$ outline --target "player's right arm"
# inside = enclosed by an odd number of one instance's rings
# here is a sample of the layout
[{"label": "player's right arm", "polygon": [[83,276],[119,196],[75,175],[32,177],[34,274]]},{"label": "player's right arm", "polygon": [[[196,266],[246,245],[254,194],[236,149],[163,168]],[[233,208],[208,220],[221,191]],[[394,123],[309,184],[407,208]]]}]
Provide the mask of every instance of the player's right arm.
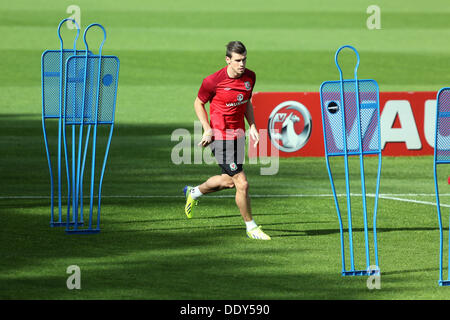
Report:
[{"label": "player's right arm", "polygon": [[198,145],[204,147],[205,147],[211,143],[212,139],[212,130],[209,123],[208,119],[208,115],[206,111],[205,104],[204,102],[197,97],[196,98],[194,102],[194,108],[197,116],[202,125],[204,133],[200,142]]}]

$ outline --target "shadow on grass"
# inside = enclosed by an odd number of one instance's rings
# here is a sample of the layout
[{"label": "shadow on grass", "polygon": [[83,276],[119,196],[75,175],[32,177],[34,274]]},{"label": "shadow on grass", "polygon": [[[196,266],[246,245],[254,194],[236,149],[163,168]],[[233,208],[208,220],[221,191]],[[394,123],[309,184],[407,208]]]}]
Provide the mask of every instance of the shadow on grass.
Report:
[{"label": "shadow on grass", "polygon": [[[299,254],[310,260],[314,254],[299,248],[284,248],[282,244],[274,241],[261,243],[245,239],[242,225],[220,225],[210,228],[204,226],[176,227],[169,231],[156,229],[143,230],[117,229],[112,226],[96,235],[72,236],[64,234],[62,229],[51,229],[46,225],[47,217],[40,215],[30,220],[29,214],[14,210],[2,213],[2,224],[9,232],[2,234],[2,243],[10,243],[9,248],[3,246],[1,250],[2,260],[0,266],[2,277],[1,298],[7,299],[201,299],[354,299],[366,293],[363,282],[361,288],[342,287],[342,279],[336,274],[329,274],[324,270],[311,273],[303,270],[295,262]],[[67,290],[65,283],[67,279],[66,268],[74,264],[80,266],[82,273],[82,289],[78,294]],[[293,260],[281,268],[279,259],[291,255]]]},{"label": "shadow on grass", "polygon": [[435,267],[437,268],[430,268],[412,269],[407,269],[394,271],[388,272],[382,272],[382,275],[396,275],[403,274],[416,273],[431,272],[439,271],[439,267]]}]

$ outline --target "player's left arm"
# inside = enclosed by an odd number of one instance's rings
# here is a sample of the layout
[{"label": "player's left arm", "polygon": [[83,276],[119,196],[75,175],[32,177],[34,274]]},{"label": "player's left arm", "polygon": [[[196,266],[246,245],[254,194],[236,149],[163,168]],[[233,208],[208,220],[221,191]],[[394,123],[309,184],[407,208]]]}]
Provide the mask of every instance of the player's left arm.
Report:
[{"label": "player's left arm", "polygon": [[249,133],[251,137],[255,142],[254,147],[255,145],[255,148],[259,141],[259,135],[258,131],[256,127],[254,116],[253,106],[251,102],[251,100],[249,100],[247,104],[246,110],[245,113],[245,117],[250,128]]}]

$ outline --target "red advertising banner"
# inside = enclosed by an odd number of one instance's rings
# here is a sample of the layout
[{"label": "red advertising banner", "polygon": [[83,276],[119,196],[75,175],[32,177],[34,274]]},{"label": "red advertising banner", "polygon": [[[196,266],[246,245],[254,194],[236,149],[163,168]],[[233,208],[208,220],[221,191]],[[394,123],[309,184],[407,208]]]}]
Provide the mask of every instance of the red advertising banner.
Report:
[{"label": "red advertising banner", "polygon": [[[324,147],[320,96],[318,92],[254,92],[252,99],[256,124],[261,133],[260,142],[265,145],[258,146],[256,150],[250,142],[249,157],[271,155],[271,151],[276,149],[280,157],[319,156],[324,156]],[[434,144],[436,104],[436,98],[437,92],[380,92],[380,121],[382,154],[389,156],[403,156],[432,155],[434,151]]]}]

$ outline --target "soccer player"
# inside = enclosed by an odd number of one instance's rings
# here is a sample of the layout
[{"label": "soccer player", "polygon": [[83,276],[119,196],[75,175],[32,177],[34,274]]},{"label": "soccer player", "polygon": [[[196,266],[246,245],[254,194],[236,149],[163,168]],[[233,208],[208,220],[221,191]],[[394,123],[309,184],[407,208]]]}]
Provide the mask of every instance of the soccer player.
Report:
[{"label": "soccer player", "polygon": [[[249,184],[243,169],[243,161],[245,157],[245,126],[244,117],[247,121],[249,126],[249,133],[256,145],[260,139],[255,123],[252,104],[250,100],[255,83],[255,73],[246,68],[247,51],[243,43],[237,40],[227,43],[225,60],[227,65],[204,79],[194,103],[195,112],[203,127],[203,134],[199,146],[205,147],[209,145],[217,161],[222,170],[222,174],[210,177],[207,181],[195,187],[185,186],[184,191],[186,198],[185,213],[188,218],[192,218],[194,207],[202,195],[230,188],[236,188],[235,200],[245,223],[248,237],[252,239],[270,240],[271,239],[255,222],[252,217],[249,193]],[[210,102],[210,122],[204,105]]]}]

